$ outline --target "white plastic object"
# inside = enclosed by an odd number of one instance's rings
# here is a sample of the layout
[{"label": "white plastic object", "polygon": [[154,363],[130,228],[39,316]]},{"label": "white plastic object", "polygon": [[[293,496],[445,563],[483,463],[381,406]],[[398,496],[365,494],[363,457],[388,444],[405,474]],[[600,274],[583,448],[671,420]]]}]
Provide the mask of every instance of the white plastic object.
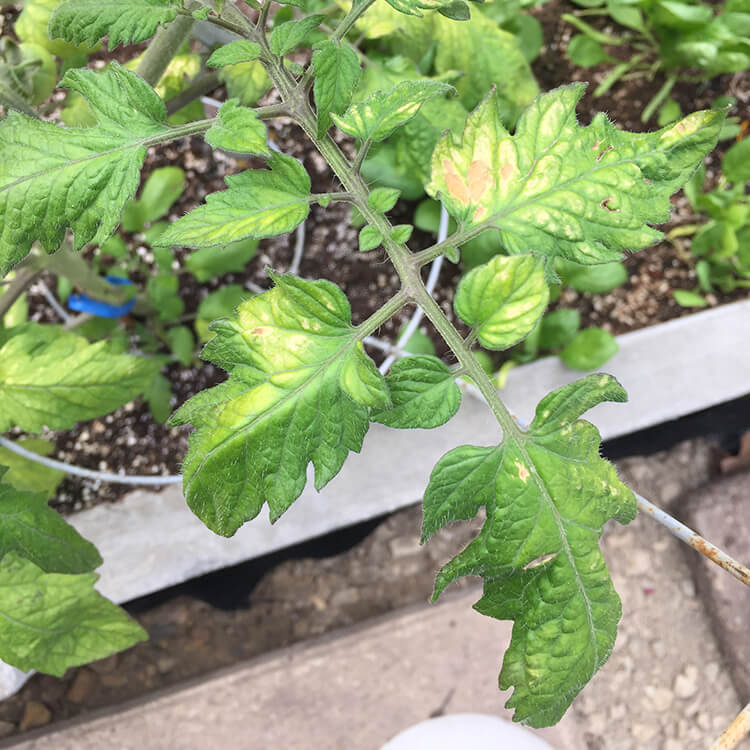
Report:
[{"label": "white plastic object", "polygon": [[400,733],[380,749],[382,750],[554,750],[549,744],[524,728],[494,716],[475,714],[454,714],[427,720],[413,726]]}]

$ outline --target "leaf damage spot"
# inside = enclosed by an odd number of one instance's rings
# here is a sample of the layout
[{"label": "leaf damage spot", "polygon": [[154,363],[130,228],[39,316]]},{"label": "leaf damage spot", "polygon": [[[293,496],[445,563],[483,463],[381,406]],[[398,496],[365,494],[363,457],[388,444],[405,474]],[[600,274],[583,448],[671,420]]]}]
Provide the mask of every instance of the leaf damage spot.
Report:
[{"label": "leaf damage spot", "polygon": [[462,179],[457,172],[453,163],[446,158],[442,164],[444,172],[446,186],[450,195],[461,203],[466,204],[470,203],[470,195],[467,187]]},{"label": "leaf damage spot", "polygon": [[515,461],[514,463],[518,471],[518,478],[525,484],[530,476],[530,472],[528,468],[523,463],[519,461]]},{"label": "leaf damage spot", "polygon": [[615,200],[614,196],[610,196],[600,202],[600,207],[603,208],[612,213],[621,211],[620,209],[609,205],[609,202]]},{"label": "leaf damage spot", "polygon": [[264,336],[268,334],[271,330],[271,328],[266,326],[260,326],[252,329],[251,334],[255,336]]},{"label": "leaf damage spot", "polygon": [[535,559],[523,566],[523,570],[526,571],[544,565],[549,562],[555,559],[558,555],[558,553],[552,553],[550,554],[543,555]]}]

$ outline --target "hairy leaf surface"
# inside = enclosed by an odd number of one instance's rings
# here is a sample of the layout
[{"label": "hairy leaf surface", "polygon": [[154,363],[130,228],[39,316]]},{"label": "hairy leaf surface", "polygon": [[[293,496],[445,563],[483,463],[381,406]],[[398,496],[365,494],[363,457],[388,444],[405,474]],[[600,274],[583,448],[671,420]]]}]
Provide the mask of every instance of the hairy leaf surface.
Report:
[{"label": "hairy leaf surface", "polygon": [[524,339],[536,326],[543,314],[549,300],[549,289],[545,277],[543,261],[532,256],[504,256],[498,255],[485,264],[472,270],[461,279],[456,292],[454,307],[460,318],[476,329],[477,339],[485,348],[497,350],[506,349]]},{"label": "hairy leaf surface", "polygon": [[83,43],[93,46],[105,36],[109,37],[108,45],[111,50],[119,44],[127,44],[141,42],[153,36],[159,25],[171,22],[175,19],[182,4],[179,0],[66,0],[52,13],[47,31],[51,39],[62,38],[77,45]]},{"label": "hairy leaf surface", "polygon": [[498,447],[461,446],[447,453],[434,468],[424,499],[423,541],[448,522],[472,518],[483,505],[488,514],[480,535],[437,574],[435,597],[456,577],[475,574],[484,577],[484,595],[475,606],[481,612],[498,619],[514,619],[513,635],[500,675],[500,689],[516,688],[507,706],[516,709],[514,719],[539,727],[557,723],[577,694],[610,656],[622,608],[598,546],[603,524],[612,517],[624,524],[636,517],[634,494],[620,482],[613,466],[599,456],[600,435],[594,426],[579,418],[583,412],[605,400],[624,401],[627,396],[617,381],[609,375],[593,375],[552,392],[539,403],[534,420],[526,433],[506,436]]},{"label": "hairy leaf surface", "polygon": [[422,16],[421,10],[438,10],[454,4],[455,0],[387,0],[388,4],[396,10],[407,15]]},{"label": "hairy leaf surface", "polygon": [[260,239],[290,232],[307,217],[311,201],[309,177],[303,167],[294,158],[279,154],[275,154],[268,159],[270,170],[251,170],[226,177],[227,190],[208,195],[205,203],[171,225],[157,241],[158,246],[181,245],[191,247],[206,247],[225,244],[249,238]]},{"label": "hairy leaf surface", "polygon": [[133,399],[147,388],[159,367],[158,361],[125,354],[112,354],[105,341],[91,344],[83,337],[56,328],[53,336],[36,324],[29,324],[22,332],[11,337],[0,349],[0,433],[15,425],[28,432],[40,432],[45,425],[54,430],[69,429],[78,421],[102,416]]},{"label": "hairy leaf surface", "polygon": [[369,425],[368,407],[383,409],[392,405],[386,383],[364,352],[350,321],[351,313],[347,299],[336,286],[326,281],[308,282],[292,276],[272,274],[276,287],[240,304],[234,317],[217,321],[211,326],[216,335],[205,347],[203,356],[231,373],[228,381],[194,396],[173,416],[173,424],[192,423],[195,427],[183,468],[185,496],[191,508],[212,531],[228,536],[259,513],[264,503],[268,503],[272,520],[279,518],[301,494],[306,482],[306,468],[311,461],[315,470],[315,488],[323,488],[339,471],[350,450],[358,453]]},{"label": "hairy leaf surface", "polygon": [[682,121],[653,133],[630,133],[619,130],[600,113],[587,128],[577,124],[575,109],[585,87],[576,83],[539,96],[523,114],[512,137],[504,127],[494,92],[470,115],[461,140],[447,134],[436,146],[432,160],[432,179],[426,190],[441,201],[462,227],[497,228],[506,251],[515,254],[530,252],[559,255],[583,264],[621,259],[623,250],[638,250],[658,240],[662,234],[648,225],[668,221],[671,206],[669,197],[686,181],[717,139],[725,114],[711,111],[696,112]]},{"label": "hairy leaf surface", "polygon": [[241,153],[268,156],[272,155],[266,143],[266,128],[253,109],[240,106],[238,99],[230,99],[222,104],[218,114],[218,122],[207,131],[205,139],[211,146]]},{"label": "hairy leaf surface", "polygon": [[317,44],[312,60],[315,76],[313,89],[318,119],[318,137],[322,136],[331,126],[331,114],[342,114],[348,107],[361,74],[360,64],[356,52],[349,46],[330,39]]},{"label": "hairy leaf surface", "polygon": [[396,129],[416,115],[423,103],[434,97],[456,90],[451,85],[438,81],[403,81],[389,91],[377,91],[364,101],[352,103],[343,116],[332,115],[334,122],[343,132],[360,140],[382,141]]},{"label": "hairy leaf surface", "polygon": [[389,410],[376,411],[372,416],[372,420],[394,428],[433,428],[444,424],[454,416],[460,406],[461,394],[452,374],[446,365],[435,356],[409,356],[395,362],[386,378],[393,405]]},{"label": "hairy leaf surface", "polygon": [[260,54],[260,47],[257,43],[243,40],[231,42],[221,47],[214,51],[207,61],[207,66],[212,67],[224,67],[224,66],[250,62],[257,60]]},{"label": "hairy leaf surface", "polygon": [[[64,520],[61,515],[49,507],[44,494],[21,491],[3,481],[0,485],[0,560],[9,552],[14,552],[48,572],[72,574],[90,572],[103,562],[94,545],[82,538],[75,529]],[[0,479],[7,479],[5,467],[0,467]]]},{"label": "hairy leaf surface", "polygon": [[325,16],[317,13],[296,21],[289,21],[274,28],[269,39],[269,46],[274,53],[281,56],[285,55],[304,43],[307,37],[325,20]]},{"label": "hairy leaf surface", "polygon": [[46,573],[32,562],[10,552],[0,560],[0,659],[24,671],[32,669],[61,677],[68,668],[106,657],[112,653],[129,647],[147,638],[146,632],[121,609],[97,593],[93,588],[98,576],[89,573],[76,575]]},{"label": "hairy leaf surface", "polygon": [[117,226],[124,205],[134,195],[139,183],[140,170],[149,144],[170,138],[163,101],[145,81],[113,62],[106,71],[69,70],[63,80],[63,85],[84,96],[97,120],[97,125],[90,128],[64,128],[11,111],[0,125],[0,276],[24,257],[36,239],[50,252],[55,251],[64,238],[67,226],[74,230],[76,250],[90,241],[100,245]]}]

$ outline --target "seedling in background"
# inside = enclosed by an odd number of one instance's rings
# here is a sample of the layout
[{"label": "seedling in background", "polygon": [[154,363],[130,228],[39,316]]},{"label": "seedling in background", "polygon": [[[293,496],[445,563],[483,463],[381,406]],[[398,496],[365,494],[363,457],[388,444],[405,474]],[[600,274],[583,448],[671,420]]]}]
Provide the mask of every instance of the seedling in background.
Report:
[{"label": "seedling in background", "polygon": [[702,307],[708,305],[704,295],[718,290],[727,293],[743,288],[750,288],[750,197],[747,193],[747,186],[750,181],[750,139],[742,139],[731,146],[722,158],[721,171],[716,186],[704,191],[705,169],[698,170],[685,189],[694,211],[707,217],[706,223],[676,227],[667,237],[682,249],[682,237],[691,236],[690,252],[695,263],[697,288],[693,290],[674,290],[674,296],[678,304],[687,307]]},{"label": "seedling in background", "polygon": [[[681,80],[699,83],[712,76],[750,69],[750,14],[745,0],[729,0],[716,7],[697,2],[684,2],[677,0],[573,0],[584,9],[563,16],[579,33],[570,40],[567,53],[572,62],[585,68],[605,63],[613,66],[594,92],[594,96],[601,96],[620,81],[637,77],[664,78],[663,84],[643,109],[641,121],[647,122],[658,112],[660,126],[678,120],[682,114],[679,105],[670,95],[675,84]],[[605,33],[593,27],[584,17],[607,16],[626,30],[616,33]],[[628,50],[628,57],[618,54],[618,49]]]}]

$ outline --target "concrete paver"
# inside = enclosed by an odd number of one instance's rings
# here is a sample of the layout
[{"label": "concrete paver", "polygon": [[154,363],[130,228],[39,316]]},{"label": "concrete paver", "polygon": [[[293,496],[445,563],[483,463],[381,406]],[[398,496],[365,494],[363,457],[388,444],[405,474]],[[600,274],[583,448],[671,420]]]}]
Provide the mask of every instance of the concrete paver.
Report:
[{"label": "concrete paver", "polygon": [[[726,662],[741,700],[750,703],[750,589],[701,556],[694,555],[691,560],[695,570],[699,593],[713,621]],[[711,485],[686,498],[687,521],[690,526],[744,564],[750,564],[750,473],[743,472]]]},{"label": "concrete paver", "polygon": [[[310,645],[291,648],[120,713],[11,745],[15,750],[181,750],[262,750],[281,747],[287,750],[376,750],[403,729],[439,713],[486,713],[510,717],[502,708],[505,697],[496,690],[499,655],[510,639],[510,623],[497,623],[472,611],[470,604],[480,596],[479,588],[434,606],[424,605],[383,618],[379,623]],[[540,733],[558,750],[580,750],[584,745],[573,720],[565,718],[559,726]]]}]

